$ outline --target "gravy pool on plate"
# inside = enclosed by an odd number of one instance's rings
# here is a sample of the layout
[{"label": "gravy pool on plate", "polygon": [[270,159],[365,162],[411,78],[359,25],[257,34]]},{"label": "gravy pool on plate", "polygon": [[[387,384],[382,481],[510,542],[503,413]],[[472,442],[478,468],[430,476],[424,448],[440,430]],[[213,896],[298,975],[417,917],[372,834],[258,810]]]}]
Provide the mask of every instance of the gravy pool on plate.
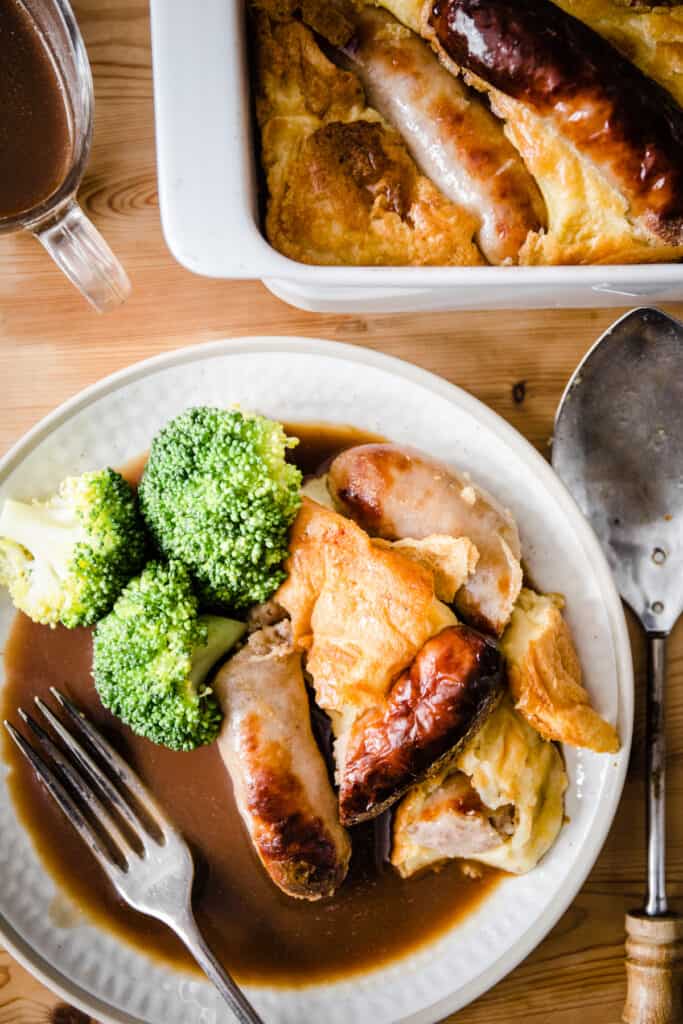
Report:
[{"label": "gravy pool on plate", "polygon": [[[273,885],[257,859],[233,801],[231,783],[215,744],[189,753],[175,753],[136,736],[102,707],[91,678],[91,630],[40,627],[19,613],[5,650],[6,682],[1,695],[0,717],[14,717],[16,706],[29,704],[35,695],[47,697],[52,684],[69,694],[140,773],[192,846],[197,866],[195,905],[198,921],[219,957],[240,980],[285,985],[303,985],[371,969],[405,955],[434,938],[471,912],[495,887],[503,873],[478,865],[481,878],[467,878],[456,861],[437,872],[404,882],[382,859],[381,836],[371,823],[353,829],[354,851],[349,876],[334,897],[314,904],[289,899]],[[15,746],[3,735],[3,758],[10,768],[8,786],[19,816],[48,870],[61,888],[86,915],[147,953],[187,969],[197,969],[173,934],[162,925],[129,909],[119,900],[83,844],[42,789]],[[311,472],[326,459],[351,446],[379,439],[351,428],[289,424],[285,429],[302,440],[292,455],[303,472]],[[125,475],[137,481],[145,464],[143,456],[130,463]]]}]

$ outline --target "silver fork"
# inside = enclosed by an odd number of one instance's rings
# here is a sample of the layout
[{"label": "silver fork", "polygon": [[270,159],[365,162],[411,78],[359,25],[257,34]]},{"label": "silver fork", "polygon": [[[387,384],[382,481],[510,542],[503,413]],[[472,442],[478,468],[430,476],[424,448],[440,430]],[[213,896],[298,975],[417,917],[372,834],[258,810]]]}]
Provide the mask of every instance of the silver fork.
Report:
[{"label": "silver fork", "polygon": [[[60,749],[43,727],[20,707],[18,713],[37,739],[48,758],[42,757],[19,731],[6,719],[4,724],[11,737],[34,769],[42,784],[86,843],[118,893],[133,908],[162,921],[175,932],[216,987],[240,1024],[265,1024],[240,989],[210,950],[198,928],[191,907],[191,893],[194,871],[192,856],[183,838],[170,822],[139,778],[72,702],[52,686],[51,691],[63,712],[91,747],[106,763],[116,784],[66,726],[40,698],[34,698],[36,706],[70,756]],[[78,795],[97,827],[85,816],[67,786]],[[105,800],[127,824],[125,830],[121,828],[106,805]]]}]

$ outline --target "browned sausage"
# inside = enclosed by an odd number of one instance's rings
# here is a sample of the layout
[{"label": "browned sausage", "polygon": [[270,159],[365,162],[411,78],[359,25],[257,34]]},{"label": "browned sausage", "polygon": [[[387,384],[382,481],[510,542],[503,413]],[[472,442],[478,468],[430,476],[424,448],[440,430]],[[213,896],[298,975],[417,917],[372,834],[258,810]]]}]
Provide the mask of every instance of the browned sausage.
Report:
[{"label": "browned sausage", "polygon": [[468,537],[477,548],[479,555],[476,571],[456,594],[455,606],[469,623],[500,636],[508,622],[521,587],[520,544],[517,528],[511,514],[464,474],[412,448],[385,443],[356,446],[338,455],[329,469],[328,486],[337,505],[370,533],[392,541],[403,538],[424,538],[433,533]]},{"label": "browned sausage", "polygon": [[217,744],[233,783],[236,803],[258,856],[275,885],[290,896],[312,900],[331,895],[346,876],[351,851],[349,837],[339,823],[337,803],[323,759],[312,734],[308,702],[299,653],[291,645],[287,623],[253,632],[246,646],[220,669],[212,684],[226,714]]},{"label": "browned sausage", "polygon": [[515,262],[529,232],[536,231],[545,223],[545,208],[537,186],[514,147],[505,137],[502,124],[490,113],[484,101],[443,67],[434,53],[420,37],[401,27],[388,13],[366,7],[356,15],[354,35],[343,49],[346,64],[360,77],[369,103],[391,122],[399,132],[420,169],[450,199],[471,211],[480,223],[476,241],[490,263]]},{"label": "browned sausage", "polygon": [[438,48],[459,66],[479,77],[484,84],[515,98],[552,123],[555,129],[595,164],[629,201],[631,216],[649,232],[671,245],[683,244],[683,111],[666,91],[642,73],[599,35],[548,0],[431,0],[428,20]]},{"label": "browned sausage", "polygon": [[343,758],[340,773],[340,815],[343,823],[352,824],[374,817],[395,801],[412,785],[443,766],[444,762],[453,757],[495,706],[502,692],[502,661],[495,646],[469,627],[457,625],[445,629],[425,644],[408,670],[401,674],[382,703],[367,710],[355,721],[343,743]]}]

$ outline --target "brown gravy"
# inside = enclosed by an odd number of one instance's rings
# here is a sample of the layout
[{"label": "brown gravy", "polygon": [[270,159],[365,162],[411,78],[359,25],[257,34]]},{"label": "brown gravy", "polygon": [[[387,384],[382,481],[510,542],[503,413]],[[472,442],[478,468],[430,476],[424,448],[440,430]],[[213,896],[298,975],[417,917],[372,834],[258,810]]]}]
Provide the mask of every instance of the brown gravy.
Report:
[{"label": "brown gravy", "polygon": [[68,173],[72,151],[72,136],[70,119],[59,74],[41,36],[21,3],[16,0],[0,0],[0,168],[0,218],[13,217],[32,209],[56,191]]},{"label": "brown gravy", "polygon": [[[352,829],[354,853],[349,877],[334,898],[316,903],[293,900],[280,893],[264,872],[247,839],[233,801],[230,781],[216,747],[177,754],[137,737],[101,707],[91,679],[91,635],[89,630],[48,629],[18,614],[5,651],[6,684],[1,696],[0,716],[17,721],[16,706],[28,707],[35,694],[50,700],[49,685],[56,685],[72,696],[140,773],[193,847],[198,869],[194,903],[199,922],[220,958],[240,980],[285,985],[304,985],[365,970],[402,956],[446,930],[475,907],[494,888],[501,873],[486,869],[478,881],[466,878],[456,863],[418,879],[403,881],[388,867],[377,867],[373,826]],[[189,969],[193,966],[180,944],[166,927],[127,908],[115,895],[89,853],[52,804],[3,730],[3,758],[10,765],[9,787],[18,814],[46,866],[65,891],[87,915],[149,954]],[[303,440],[294,458],[307,472],[348,445],[379,439],[344,427],[289,425],[288,431]],[[145,462],[143,456],[128,465],[127,476],[137,482]]]}]

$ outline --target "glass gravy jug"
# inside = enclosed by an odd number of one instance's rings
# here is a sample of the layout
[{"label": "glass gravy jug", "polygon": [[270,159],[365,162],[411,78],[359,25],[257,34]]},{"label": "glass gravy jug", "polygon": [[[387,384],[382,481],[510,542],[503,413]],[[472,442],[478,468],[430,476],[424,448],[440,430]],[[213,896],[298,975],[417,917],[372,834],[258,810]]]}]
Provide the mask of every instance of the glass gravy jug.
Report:
[{"label": "glass gravy jug", "polygon": [[66,275],[98,311],[105,311],[124,301],[131,290],[128,277],[104,240],[76,202],[75,195],[82,178],[91,145],[94,98],[90,66],[83,41],[68,0],[0,0],[0,50],[3,56],[0,71],[0,233],[26,229],[34,234]]}]

